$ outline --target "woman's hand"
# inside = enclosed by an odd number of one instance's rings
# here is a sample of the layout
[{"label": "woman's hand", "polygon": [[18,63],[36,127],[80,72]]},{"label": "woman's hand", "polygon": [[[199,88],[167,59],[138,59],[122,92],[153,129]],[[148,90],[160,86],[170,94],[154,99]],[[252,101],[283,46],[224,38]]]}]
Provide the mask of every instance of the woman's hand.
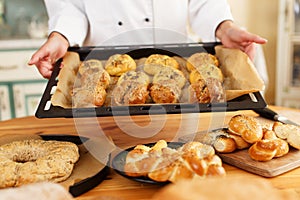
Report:
[{"label": "woman's hand", "polygon": [[30,65],[36,65],[36,66],[40,73],[43,77],[49,79],[51,76],[53,69],[53,65],[56,61],[64,56],[67,51],[69,44],[66,38],[60,34],[56,32],[52,32],[54,33],[51,33],[47,40],[41,47],[38,51],[35,52],[28,63]]},{"label": "woman's hand", "polygon": [[255,53],[255,43],[260,44],[264,44],[268,41],[267,40],[257,35],[250,33],[246,30],[242,29],[236,25],[231,21],[223,21],[219,26],[216,31],[216,37],[220,39],[220,40],[224,46],[225,47],[232,48],[236,48],[241,50],[247,54],[250,58],[252,60],[254,59]]}]

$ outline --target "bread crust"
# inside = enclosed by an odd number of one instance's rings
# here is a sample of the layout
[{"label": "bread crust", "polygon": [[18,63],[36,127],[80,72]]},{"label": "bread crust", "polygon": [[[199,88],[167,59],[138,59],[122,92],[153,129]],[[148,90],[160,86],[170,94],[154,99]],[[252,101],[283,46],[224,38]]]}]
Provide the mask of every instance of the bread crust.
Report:
[{"label": "bread crust", "polygon": [[189,95],[189,102],[192,103],[209,103],[224,102],[225,100],[225,92],[221,82],[216,79],[212,78],[208,78],[206,79],[200,79],[196,82],[191,84],[188,89]]},{"label": "bread crust", "polygon": [[219,66],[219,62],[217,58],[213,55],[205,52],[200,52],[192,55],[187,59],[187,63],[186,65],[188,70],[191,72],[196,69],[198,69],[203,65],[211,64],[212,65]]},{"label": "bread crust", "polygon": [[145,60],[144,67],[144,71],[149,74],[151,75],[155,75],[155,74],[160,72],[161,68],[166,67],[170,67],[175,69],[179,69],[179,65],[177,61],[173,58],[167,55],[156,54],[152,54]]},{"label": "bread crust", "polygon": [[249,148],[248,152],[251,158],[258,161],[268,161],[272,159],[276,154],[276,145],[272,140],[264,139],[265,140],[261,140],[255,143]]},{"label": "bread crust", "polygon": [[208,78],[214,78],[218,80],[219,82],[223,83],[224,79],[224,77],[222,71],[217,66],[210,64],[206,64],[200,66],[196,69],[192,71],[191,72],[189,77],[190,83],[195,83],[202,79],[206,80]]},{"label": "bread crust", "polygon": [[120,76],[116,85],[112,93],[112,105],[121,105],[140,104],[144,104],[149,98],[149,94],[148,87],[150,80],[149,81],[149,76],[143,72],[128,71]]},{"label": "bread crust", "polygon": [[262,139],[263,135],[263,132],[262,127],[258,121],[253,117],[244,115],[234,115],[230,120],[228,124],[228,129],[231,133],[239,135],[247,142],[251,144],[256,142]]},{"label": "bread crust", "polygon": [[82,61],[78,68],[78,73],[81,75],[88,73],[89,74],[93,74],[91,73],[96,72],[104,69],[101,61],[97,59],[88,59],[83,61]]},{"label": "bread crust", "polygon": [[0,146],[0,166],[5,169],[5,173],[0,176],[0,188],[19,186],[30,183],[46,181],[56,182],[60,182],[67,179],[71,174],[75,164],[79,158],[79,151],[77,145],[71,142],[55,141],[48,141],[32,139],[33,140],[27,140],[15,141]]},{"label": "bread crust", "polygon": [[177,85],[175,80],[163,80],[158,83],[153,83],[150,88],[150,95],[154,103],[178,103],[181,95],[181,90],[179,86]]},{"label": "bread crust", "polygon": [[104,69],[112,76],[120,76],[124,73],[128,71],[135,70],[136,68],[136,63],[132,57],[126,54],[115,54],[111,56],[110,56],[108,60],[106,61]]},{"label": "bread crust", "polygon": [[199,142],[189,142],[177,149],[172,149],[164,145],[157,145],[159,147],[145,148],[139,145],[127,154],[124,170],[127,175],[132,176],[144,176],[159,182],[165,182],[167,181],[176,182],[183,179],[192,179],[196,176],[200,176],[203,177],[212,175],[215,176],[224,176],[226,173],[222,165],[222,161],[215,153],[214,149],[210,145],[206,145]]},{"label": "bread crust", "polygon": [[84,68],[80,74],[79,73],[78,78],[76,81],[77,83],[73,89],[71,94],[72,98],[72,103],[74,107],[85,107],[102,106],[105,102],[107,95],[106,89],[108,88],[111,79],[110,76],[106,70],[104,70],[102,66],[93,68],[92,69],[88,68],[91,65],[95,63],[95,60],[89,60],[87,61],[83,61],[86,63]]}]

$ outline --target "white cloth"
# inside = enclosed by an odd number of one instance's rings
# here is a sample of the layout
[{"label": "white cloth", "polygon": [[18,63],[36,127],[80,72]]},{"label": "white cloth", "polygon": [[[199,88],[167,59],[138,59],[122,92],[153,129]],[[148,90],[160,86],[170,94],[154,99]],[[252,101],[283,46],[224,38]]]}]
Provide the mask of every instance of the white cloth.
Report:
[{"label": "white cloth", "polygon": [[57,31],[64,35],[69,41],[70,45],[86,45],[101,46],[106,45],[137,44],[178,43],[191,41],[189,39],[194,39],[190,33],[190,28],[203,42],[216,41],[215,34],[215,30],[220,23],[225,20],[232,20],[230,8],[226,0],[44,0],[46,5],[49,17],[49,32]]}]

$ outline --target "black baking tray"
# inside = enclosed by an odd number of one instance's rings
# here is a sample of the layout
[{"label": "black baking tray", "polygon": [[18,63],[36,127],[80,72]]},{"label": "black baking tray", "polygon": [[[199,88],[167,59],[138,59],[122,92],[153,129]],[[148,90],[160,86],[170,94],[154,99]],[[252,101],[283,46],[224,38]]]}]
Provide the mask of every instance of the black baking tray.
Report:
[{"label": "black baking tray", "polygon": [[[85,108],[64,108],[51,105],[52,88],[56,87],[58,81],[57,79],[60,69],[61,59],[55,64],[53,73],[49,80],[38,107],[35,115],[38,118],[52,118],[63,117],[67,118],[86,117],[120,116],[132,115],[167,114],[192,113],[228,111],[249,110],[266,107],[266,103],[260,92],[250,93],[224,103],[192,104],[187,103],[165,104],[151,104],[122,106],[109,106]],[[92,47],[70,47],[68,51],[78,52],[81,60],[90,59],[94,59],[107,60],[112,55],[125,53],[136,59],[147,57],[153,54],[162,54],[172,56],[187,57],[197,52],[207,52],[215,55],[215,46],[221,43],[190,43],[188,44],[174,44],[154,45],[132,46],[114,46]]]}]

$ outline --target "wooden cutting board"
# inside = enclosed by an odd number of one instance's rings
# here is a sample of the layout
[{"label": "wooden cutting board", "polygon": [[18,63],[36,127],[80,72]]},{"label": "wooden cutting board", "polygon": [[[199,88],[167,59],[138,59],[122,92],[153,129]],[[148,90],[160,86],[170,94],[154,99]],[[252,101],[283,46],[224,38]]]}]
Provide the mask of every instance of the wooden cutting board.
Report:
[{"label": "wooden cutting board", "polygon": [[[248,153],[248,149],[242,150],[238,150],[232,153],[221,154],[221,153],[218,154],[224,163],[240,168],[244,170],[261,176],[268,177],[274,177],[289,171],[296,168],[300,167],[300,151],[290,147],[290,150],[288,154],[282,157],[278,158],[273,158],[272,160],[265,162],[261,162],[251,159]],[[198,135],[187,135],[179,138],[179,142],[197,141]]]},{"label": "wooden cutting board", "polygon": [[248,153],[248,149],[244,150],[240,150],[232,153],[222,154],[218,154],[221,158],[223,162],[237,167],[249,172],[266,177],[274,177],[289,171],[296,168],[300,167],[300,151],[295,149],[290,149],[289,153],[286,155],[282,157],[278,158],[273,158],[272,160],[265,162],[261,162],[251,159]]}]

